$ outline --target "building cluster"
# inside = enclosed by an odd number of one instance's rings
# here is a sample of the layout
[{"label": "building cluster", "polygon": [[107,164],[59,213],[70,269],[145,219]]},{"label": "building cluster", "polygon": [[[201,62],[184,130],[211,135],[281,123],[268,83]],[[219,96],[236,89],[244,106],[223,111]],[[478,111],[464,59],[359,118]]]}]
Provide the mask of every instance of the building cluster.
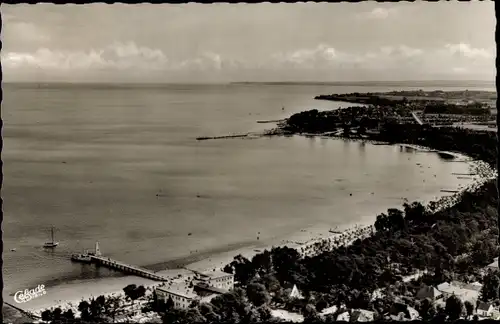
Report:
[{"label": "building cluster", "polygon": [[468,115],[460,114],[423,114],[421,118],[426,123],[433,125],[440,125],[458,123],[469,123],[486,122],[490,120],[490,116],[485,115],[477,116]]},{"label": "building cluster", "polygon": [[174,308],[183,309],[187,309],[195,302],[203,303],[206,302],[210,302],[214,297],[228,292],[234,288],[234,275],[232,274],[220,271],[214,271],[212,272],[200,273],[196,272],[193,277],[188,277],[181,281],[173,282],[167,285],[158,287],[156,289],[156,295],[159,300],[163,300],[166,304],[170,299],[173,304]]},{"label": "building cluster", "polygon": [[485,318],[500,319],[500,310],[492,304],[479,301],[479,296],[483,285],[478,282],[470,283],[468,284],[456,281],[449,282],[451,283],[446,282],[436,286],[437,287],[429,286],[423,286],[416,294],[416,299],[421,300],[428,298],[435,302],[435,304],[445,307],[447,298],[454,295],[460,299],[464,303],[467,301],[471,303],[475,307],[474,314],[481,318]]}]

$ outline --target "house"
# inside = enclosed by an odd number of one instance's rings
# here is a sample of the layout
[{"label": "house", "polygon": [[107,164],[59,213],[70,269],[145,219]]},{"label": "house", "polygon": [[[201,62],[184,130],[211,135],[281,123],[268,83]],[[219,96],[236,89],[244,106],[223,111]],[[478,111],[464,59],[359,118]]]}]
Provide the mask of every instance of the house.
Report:
[{"label": "house", "polygon": [[492,304],[490,303],[480,302],[476,310],[477,315],[486,317],[490,317],[492,314],[494,310],[494,308]]},{"label": "house", "polygon": [[[392,319],[395,319],[392,317],[397,317],[398,319],[396,320],[415,320],[419,317],[419,313],[413,308],[403,303],[394,303],[391,307],[389,311],[389,314]],[[403,314],[402,318],[401,314]]]},{"label": "house", "polygon": [[276,310],[271,309],[271,315],[273,318],[277,318],[283,320],[287,322],[292,322],[299,323],[304,321],[304,316],[300,314],[291,312],[284,310],[280,309]]},{"label": "house", "polygon": [[193,291],[193,287],[188,286],[184,283],[175,283],[177,284],[172,284],[165,287],[157,287],[155,291],[158,299],[163,300],[166,304],[170,298],[174,304],[174,308],[183,309],[187,309],[191,304],[194,300],[198,300],[201,298]]},{"label": "house", "polygon": [[486,265],[486,269],[489,269],[494,271],[499,270],[498,263],[498,257],[496,257],[492,263],[487,266]]},{"label": "house", "polygon": [[335,304],[334,306],[333,306],[323,309],[319,315],[322,317],[326,316],[327,315],[332,314],[336,312],[337,312],[338,308]]},{"label": "house", "polygon": [[437,286],[437,290],[442,293],[444,299],[446,299],[453,295],[457,296],[463,302],[468,301],[474,304],[477,302],[479,295],[479,290],[477,290],[477,286],[473,285],[467,285],[463,283],[459,282],[455,282],[449,283],[445,282]]},{"label": "house", "polygon": [[347,312],[344,312],[338,315],[336,321],[344,321],[348,322],[350,321],[350,317],[349,312],[345,311]]},{"label": "house", "polygon": [[374,312],[362,309],[356,309],[351,312],[350,319],[351,321],[360,322],[370,322],[374,321],[375,314]]},{"label": "house", "polygon": [[196,282],[203,282],[210,286],[218,288],[227,290],[228,291],[234,289],[234,275],[232,274],[221,271],[211,271],[213,272],[197,273]]},{"label": "house", "polygon": [[290,292],[288,295],[289,299],[290,298],[304,299],[304,298],[300,290],[297,288],[296,284],[285,284],[284,287],[286,290],[290,290]]},{"label": "house", "polygon": [[416,298],[420,300],[427,299],[425,298],[430,298],[431,300],[435,300],[440,298],[444,295],[441,292],[434,287],[430,286],[423,286],[423,287],[419,289],[416,295]]}]

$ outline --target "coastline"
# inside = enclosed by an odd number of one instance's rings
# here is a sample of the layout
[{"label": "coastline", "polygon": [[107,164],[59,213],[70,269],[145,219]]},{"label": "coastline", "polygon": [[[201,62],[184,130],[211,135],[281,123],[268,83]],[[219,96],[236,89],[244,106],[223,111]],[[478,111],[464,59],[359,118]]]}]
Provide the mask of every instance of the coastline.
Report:
[{"label": "coastline", "polygon": [[[311,253],[318,252],[334,247],[335,240],[343,239],[345,244],[349,244],[361,236],[370,235],[376,216],[385,210],[365,216],[361,222],[346,224],[335,229],[343,233],[330,233],[327,228],[324,233],[301,232],[302,240],[293,240],[286,241],[278,239],[274,240],[269,240],[265,243],[246,246],[235,250],[215,253],[211,255],[207,253],[203,259],[187,264],[185,268],[198,271],[207,271],[215,269],[220,269],[231,262],[236,255],[240,254],[249,259],[266,249],[271,249],[272,247],[285,246],[296,249],[303,254],[311,255]],[[443,195],[435,202],[438,207],[435,211],[452,206],[464,192],[477,190],[483,184],[492,178],[496,177],[497,172],[489,167],[485,162],[479,161],[474,161],[469,157],[463,154],[451,152],[446,152],[453,154],[455,158],[461,161],[470,163],[469,167],[470,171],[476,175],[472,179],[469,184],[461,188],[457,188],[457,192],[452,195]],[[36,315],[40,315],[41,311],[59,306],[64,310],[77,307],[79,302],[92,297],[92,295],[80,297],[69,300],[48,302],[33,308],[26,308],[27,311]],[[398,145],[421,151],[432,152],[437,152],[439,151],[417,145],[401,144],[392,144],[382,143],[389,145]],[[93,295],[95,297],[102,293],[105,296],[123,296],[122,286],[120,289],[105,291]],[[162,284],[160,282],[156,282],[143,285],[150,291],[155,287]],[[171,278],[176,277],[178,272],[183,270],[165,270],[157,273],[164,273],[173,272]],[[420,201],[428,208],[430,201]],[[329,136],[326,138],[335,138]],[[370,143],[374,140],[368,140]],[[400,208],[399,205],[394,208]]]}]

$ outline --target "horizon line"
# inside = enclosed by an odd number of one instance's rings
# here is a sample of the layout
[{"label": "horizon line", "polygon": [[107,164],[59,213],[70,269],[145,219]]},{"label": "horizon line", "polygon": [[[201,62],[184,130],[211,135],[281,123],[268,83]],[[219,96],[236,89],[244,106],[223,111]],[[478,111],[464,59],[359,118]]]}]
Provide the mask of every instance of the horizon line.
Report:
[{"label": "horizon line", "polygon": [[443,79],[427,80],[374,80],[352,81],[237,81],[215,82],[139,82],[135,81],[127,82],[121,81],[117,82],[109,81],[47,81],[29,81],[25,80],[9,81],[2,81],[3,84],[59,84],[76,85],[80,84],[111,85],[191,85],[220,85],[243,84],[302,84],[319,85],[352,84],[395,83],[462,83],[466,82],[495,84],[497,80],[476,80],[472,79],[468,80]]}]

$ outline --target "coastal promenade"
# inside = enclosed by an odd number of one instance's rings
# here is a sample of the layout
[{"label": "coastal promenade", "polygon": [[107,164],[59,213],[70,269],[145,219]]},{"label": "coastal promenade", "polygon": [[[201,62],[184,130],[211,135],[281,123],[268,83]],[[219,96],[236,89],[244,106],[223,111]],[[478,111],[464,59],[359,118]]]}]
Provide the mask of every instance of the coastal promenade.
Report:
[{"label": "coastal promenade", "polygon": [[168,281],[169,279],[165,277],[158,275],[152,271],[135,266],[111,259],[106,257],[91,255],[92,262],[98,265],[102,265],[112,269],[118,270],[127,273],[135,275],[149,279],[159,281]]}]

